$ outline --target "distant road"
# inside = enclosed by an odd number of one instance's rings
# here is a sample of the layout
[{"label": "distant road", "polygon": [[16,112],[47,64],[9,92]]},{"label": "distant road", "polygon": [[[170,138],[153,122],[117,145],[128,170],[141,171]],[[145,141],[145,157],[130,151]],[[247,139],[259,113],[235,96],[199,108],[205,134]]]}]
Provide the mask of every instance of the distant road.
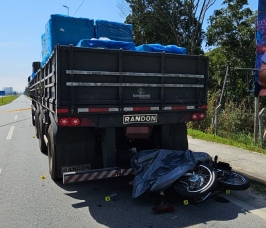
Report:
[{"label": "distant road", "polygon": [[[63,185],[61,181],[54,182],[49,175],[47,154],[40,153],[38,141],[35,137],[35,130],[31,122],[31,110],[25,110],[31,107],[31,101],[22,95],[10,104],[0,107],[0,228],[11,228],[62,227],[66,228],[73,227],[100,228],[104,227],[117,228],[168,228],[191,227],[204,228],[208,227],[217,228],[224,227],[236,228],[240,227],[245,228],[266,227],[266,211],[265,207],[266,201],[263,197],[257,196],[249,191],[237,192],[227,195],[223,194],[216,196],[201,204],[184,206],[182,199],[175,195],[167,195],[175,208],[175,212],[163,214],[153,214],[152,209],[155,205],[155,198],[149,194],[145,194],[136,199],[132,199],[132,186],[128,184],[132,177],[110,179],[70,185]],[[113,195],[117,197],[111,197],[110,201],[106,202],[104,197]],[[40,178],[45,175],[45,179]]]}]

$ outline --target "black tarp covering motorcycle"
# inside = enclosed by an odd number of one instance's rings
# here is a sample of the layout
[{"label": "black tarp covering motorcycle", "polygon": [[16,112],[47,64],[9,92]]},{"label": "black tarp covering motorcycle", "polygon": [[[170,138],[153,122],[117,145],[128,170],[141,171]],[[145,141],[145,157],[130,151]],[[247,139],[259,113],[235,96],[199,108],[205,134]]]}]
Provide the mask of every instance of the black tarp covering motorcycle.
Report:
[{"label": "black tarp covering motorcycle", "polygon": [[218,189],[239,190],[246,190],[250,185],[249,180],[243,175],[233,171],[228,163],[217,162],[217,155],[214,160],[206,153],[202,152],[193,152],[189,150],[183,151],[166,150],[162,149],[160,150],[151,150],[141,151],[132,158],[131,162],[135,172],[135,176],[133,190],[133,198],[135,198],[147,191],[154,192],[161,192],[167,189],[171,186],[174,185],[176,191],[182,196],[188,199],[205,199],[213,192]]}]

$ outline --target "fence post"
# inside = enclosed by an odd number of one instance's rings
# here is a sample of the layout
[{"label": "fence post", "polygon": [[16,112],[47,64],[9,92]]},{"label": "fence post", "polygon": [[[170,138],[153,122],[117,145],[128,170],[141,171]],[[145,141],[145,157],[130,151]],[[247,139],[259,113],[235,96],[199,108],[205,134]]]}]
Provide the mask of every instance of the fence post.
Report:
[{"label": "fence post", "polygon": [[214,121],[215,135],[219,134],[218,133],[218,117],[221,105],[222,105],[222,101],[224,94],[226,86],[227,80],[229,74],[230,66],[228,61],[227,63],[226,74],[225,76],[222,90],[219,102],[219,105],[216,107],[215,112],[215,119]]},{"label": "fence post", "polygon": [[219,134],[218,133],[218,117],[221,105],[220,103],[215,109],[215,117],[214,121],[215,135]]},{"label": "fence post", "polygon": [[264,148],[264,145],[263,140],[264,142],[263,136],[264,132],[263,119],[263,115],[265,111],[265,108],[264,108],[260,111],[259,116],[259,128],[260,144],[261,148]]}]

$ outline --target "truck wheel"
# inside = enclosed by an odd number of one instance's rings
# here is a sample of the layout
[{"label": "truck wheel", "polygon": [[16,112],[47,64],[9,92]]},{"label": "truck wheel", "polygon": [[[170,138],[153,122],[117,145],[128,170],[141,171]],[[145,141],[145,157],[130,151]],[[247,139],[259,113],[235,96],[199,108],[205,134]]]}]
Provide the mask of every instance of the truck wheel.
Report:
[{"label": "truck wheel", "polygon": [[188,145],[187,132],[187,128],[185,123],[176,123],[178,124],[174,124],[170,125],[170,149],[175,150],[183,151],[188,150]]},{"label": "truck wheel", "polygon": [[35,119],[34,118],[35,116],[32,112],[32,125],[35,126]]},{"label": "truck wheel", "polygon": [[39,132],[39,145],[40,151],[44,153],[45,152],[47,152],[47,147],[44,140],[44,133],[43,135],[44,129],[43,122],[40,114],[39,117],[39,128],[38,126]]},{"label": "truck wheel", "polygon": [[39,116],[37,112],[35,112],[35,127],[36,137],[39,138],[39,133],[38,124],[38,120]]},{"label": "truck wheel", "polygon": [[59,179],[59,177],[57,175],[56,171],[57,163],[56,165],[55,148],[53,134],[52,125],[50,125],[48,129],[48,153],[49,171],[50,175],[53,180]]}]

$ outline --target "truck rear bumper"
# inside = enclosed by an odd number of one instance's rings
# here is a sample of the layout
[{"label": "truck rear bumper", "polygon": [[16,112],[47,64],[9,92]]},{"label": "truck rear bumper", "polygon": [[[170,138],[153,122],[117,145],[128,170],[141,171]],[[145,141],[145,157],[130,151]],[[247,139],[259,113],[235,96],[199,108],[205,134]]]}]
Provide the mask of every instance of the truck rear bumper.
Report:
[{"label": "truck rear bumper", "polygon": [[111,178],[122,176],[132,175],[135,173],[134,172],[133,168],[124,169],[116,167],[112,167],[114,168],[98,169],[85,171],[73,172],[69,172],[63,173],[63,184],[67,184],[95,180]]}]

